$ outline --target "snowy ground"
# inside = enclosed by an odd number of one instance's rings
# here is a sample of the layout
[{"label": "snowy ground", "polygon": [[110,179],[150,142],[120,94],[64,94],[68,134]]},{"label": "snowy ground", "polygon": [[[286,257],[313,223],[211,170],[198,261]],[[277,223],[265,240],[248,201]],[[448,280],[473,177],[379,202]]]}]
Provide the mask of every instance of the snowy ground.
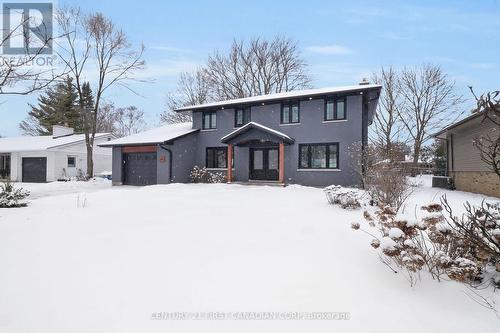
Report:
[{"label": "snowy ground", "polygon": [[76,193],[87,193],[111,187],[111,181],[103,178],[96,178],[96,179],[86,182],[75,181],[43,183],[16,183],[16,185],[30,191],[30,199],[35,199],[48,196]]},{"label": "snowy ground", "polygon": [[[498,332],[500,319],[464,294],[465,286],[452,282],[439,283],[425,278],[412,289],[402,274],[394,274],[382,264],[369,244],[370,237],[350,229],[350,222],[362,220],[362,210],[352,212],[329,206],[321,189],[296,186],[281,187],[259,187],[221,184],[215,185],[180,184],[140,188],[128,187],[111,187],[106,182],[99,184],[46,184],[46,196],[42,186],[31,186],[31,190],[39,195],[26,209],[0,209],[0,332],[338,332]],[[293,311],[350,312],[350,320],[335,321],[193,321],[152,320],[152,312],[192,312]],[[409,200],[407,211],[419,202],[431,202],[445,191],[456,205],[465,197],[479,203],[483,197],[477,195],[419,187]],[[65,186],[68,192],[56,189]],[[492,296],[500,303],[499,295]]]}]

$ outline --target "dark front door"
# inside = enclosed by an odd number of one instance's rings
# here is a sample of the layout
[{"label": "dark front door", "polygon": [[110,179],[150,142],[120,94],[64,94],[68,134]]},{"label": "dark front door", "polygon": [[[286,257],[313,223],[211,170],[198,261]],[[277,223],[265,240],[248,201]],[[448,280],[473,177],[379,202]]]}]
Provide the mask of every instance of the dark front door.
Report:
[{"label": "dark front door", "polygon": [[279,156],[277,148],[250,148],[250,180],[268,180],[277,181],[279,176]]},{"label": "dark front door", "polygon": [[47,157],[23,157],[22,160],[22,182],[28,182],[39,183],[46,182],[47,166]]},{"label": "dark front door", "polygon": [[147,153],[125,153],[123,159],[123,172],[124,178],[123,183],[127,185],[152,185],[157,183],[157,152],[149,152]]}]

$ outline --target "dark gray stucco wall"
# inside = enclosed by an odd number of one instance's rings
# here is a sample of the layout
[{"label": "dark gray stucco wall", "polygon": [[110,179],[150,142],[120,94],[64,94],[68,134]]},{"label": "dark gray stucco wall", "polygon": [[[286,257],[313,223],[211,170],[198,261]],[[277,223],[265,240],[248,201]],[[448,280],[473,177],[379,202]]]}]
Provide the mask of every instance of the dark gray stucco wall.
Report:
[{"label": "dark gray stucco wall", "polygon": [[[320,98],[300,101],[300,124],[280,124],[280,116],[281,104],[277,103],[266,105],[251,106],[251,121],[255,122],[286,134],[295,140],[293,144],[285,146],[285,179],[287,183],[317,186],[323,186],[334,184],[350,186],[359,184],[359,179],[353,169],[349,149],[352,145],[361,143],[364,131],[363,126],[363,113],[365,113],[365,124],[371,122],[375,106],[372,102],[368,108],[363,108],[363,95],[358,93],[347,96],[347,120],[324,122],[324,99]],[[172,182],[190,182],[189,173],[195,165],[205,167],[206,147],[226,147],[221,142],[222,137],[235,130],[234,123],[234,109],[230,108],[222,110],[217,110],[217,128],[212,130],[202,130],[202,111],[193,112],[193,128],[201,130],[182,137],[165,146],[172,150]],[[339,170],[301,170],[298,166],[299,144],[314,143],[339,143]],[[235,181],[247,181],[249,174],[249,147],[235,147],[233,176]],[[158,172],[157,179],[159,184],[169,184],[170,153],[158,146]],[[121,184],[122,162],[121,147],[113,147],[113,184]],[[227,169],[217,169],[213,171],[226,173]]]},{"label": "dark gray stucco wall", "polygon": [[[318,186],[323,186],[331,184],[350,185],[357,185],[359,180],[351,165],[348,148],[356,143],[360,143],[362,139],[362,112],[363,96],[359,94],[347,96],[347,120],[324,122],[324,99],[305,100],[300,102],[300,124],[280,124],[280,116],[281,104],[277,103],[268,105],[251,107],[251,120],[260,124],[289,135],[295,140],[294,144],[285,146],[285,180],[289,183]],[[339,142],[339,170],[298,170],[298,156],[299,144],[306,143],[328,143],[331,142]],[[234,130],[234,109],[217,110],[217,130],[201,130],[198,134],[198,149],[195,159],[195,165],[205,166],[205,153],[206,147],[214,147],[225,146],[219,141],[222,137]],[[248,148],[238,147],[235,150],[235,171],[234,175],[236,181],[248,181],[249,165]],[[202,112],[193,112],[193,127],[202,129]]]},{"label": "dark gray stucco wall", "polygon": [[121,147],[113,147],[112,150],[112,185],[122,185],[122,156]]},{"label": "dark gray stucco wall", "polygon": [[194,167],[195,163],[195,159],[198,153],[198,141],[199,137],[197,132],[181,137],[177,139],[170,145],[165,145],[171,149],[173,153],[172,170],[172,182],[180,182],[185,183],[190,181],[190,170]]}]

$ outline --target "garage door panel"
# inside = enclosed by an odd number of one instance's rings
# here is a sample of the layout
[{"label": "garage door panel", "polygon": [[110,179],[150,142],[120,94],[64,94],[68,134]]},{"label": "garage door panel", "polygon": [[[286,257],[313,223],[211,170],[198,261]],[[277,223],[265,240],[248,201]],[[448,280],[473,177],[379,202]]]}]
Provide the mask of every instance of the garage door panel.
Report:
[{"label": "garage door panel", "polygon": [[27,182],[42,183],[47,181],[47,157],[22,157],[22,181]]},{"label": "garage door panel", "polygon": [[124,184],[129,185],[152,185],[157,183],[157,156],[156,152],[152,153],[130,153],[124,154]]}]

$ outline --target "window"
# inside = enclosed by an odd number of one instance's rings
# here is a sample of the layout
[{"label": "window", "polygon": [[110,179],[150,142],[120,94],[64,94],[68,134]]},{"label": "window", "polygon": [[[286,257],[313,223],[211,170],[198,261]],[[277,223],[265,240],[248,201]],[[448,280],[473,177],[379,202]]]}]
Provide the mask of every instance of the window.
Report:
[{"label": "window", "polygon": [[330,98],[326,100],[325,105],[325,109],[324,120],[327,121],[338,120],[342,120],[346,119],[346,100],[343,96],[343,98]]},{"label": "window", "polygon": [[338,169],[338,143],[328,143],[324,144],[299,144],[299,169]]},{"label": "window", "polygon": [[281,117],[281,123],[283,124],[298,123],[300,122],[300,113],[299,102],[295,102],[291,103],[286,103],[282,104]]},{"label": "window", "polygon": [[235,109],[235,122],[234,126],[236,127],[240,127],[250,122],[250,108],[243,108],[239,109]]},{"label": "window", "polygon": [[70,167],[76,167],[76,157],[74,157],[68,156],[67,159],[67,166]]},{"label": "window", "polygon": [[205,129],[216,129],[216,112],[204,112],[203,114],[203,118],[202,123],[203,121],[202,128]]},{"label": "window", "polygon": [[[206,167],[209,168],[227,168],[227,147],[207,147],[206,150]],[[232,162],[233,168],[234,166],[234,157]],[[233,157],[234,155],[234,147],[233,149]]]},{"label": "window", "polygon": [[6,179],[10,178],[10,154],[0,154],[0,179]]}]

